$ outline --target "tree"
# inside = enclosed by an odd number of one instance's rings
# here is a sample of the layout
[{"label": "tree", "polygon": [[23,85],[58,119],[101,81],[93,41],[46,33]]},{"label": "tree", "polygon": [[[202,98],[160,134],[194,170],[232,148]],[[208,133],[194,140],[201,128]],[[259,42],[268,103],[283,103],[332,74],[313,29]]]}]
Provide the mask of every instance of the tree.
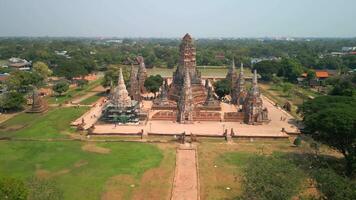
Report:
[{"label": "tree", "polygon": [[316,76],[316,74],[314,70],[309,70],[307,71],[307,75],[306,79],[308,82],[309,83],[311,82],[309,81],[315,80]]},{"label": "tree", "polygon": [[[119,75],[119,67],[115,65],[110,65],[107,67],[107,71],[105,72],[103,80],[101,84],[105,87],[110,86],[110,85],[112,81],[115,86],[117,84]],[[122,67],[123,76],[125,81],[126,87],[129,83],[130,77],[130,72],[127,67]]]},{"label": "tree", "polygon": [[20,180],[12,178],[0,178],[0,195],[1,199],[18,200],[27,200],[28,192],[26,188],[24,183]]},{"label": "tree", "polygon": [[43,83],[43,79],[39,74],[25,71],[21,71],[17,70],[12,72],[11,73],[8,79],[6,80],[5,85],[6,85],[8,90],[12,90],[20,92],[25,93],[32,89],[31,85],[32,86],[40,87]]},{"label": "tree", "polygon": [[280,67],[280,63],[277,61],[272,61],[266,60],[268,61],[263,61],[256,63],[253,67],[253,69],[256,69],[261,76],[261,79],[265,81],[271,81],[274,75],[275,74],[279,71]]},{"label": "tree", "polygon": [[22,109],[23,105],[26,101],[23,94],[15,91],[10,91],[5,93],[0,96],[0,108],[4,110],[18,110]]},{"label": "tree", "polygon": [[76,81],[76,82],[78,86],[78,87],[82,88],[86,85],[88,84],[88,80],[84,79],[80,79]]},{"label": "tree", "polygon": [[38,61],[33,64],[33,70],[36,74],[37,72],[45,81],[51,74],[52,76],[52,71],[48,68],[47,64],[46,64],[43,62]]},{"label": "tree", "polygon": [[163,83],[163,79],[160,75],[156,75],[154,76],[152,75],[150,76],[146,79],[144,83],[144,87],[150,92],[154,93],[155,97],[156,95],[156,94],[159,90]]},{"label": "tree", "polygon": [[68,91],[69,87],[69,86],[68,82],[64,81],[61,81],[57,83],[52,87],[53,91],[55,91],[60,96],[67,91]]},{"label": "tree", "polygon": [[333,85],[332,86],[332,90],[328,93],[331,95],[348,96],[352,96],[356,95],[356,75],[354,74],[350,75],[347,75],[338,77],[330,78],[332,79],[327,79],[327,84]]},{"label": "tree", "polygon": [[324,198],[322,199],[343,200],[352,200],[356,199],[356,185],[352,183],[352,181],[337,174],[332,170],[330,169],[320,169],[320,170],[315,171],[314,176],[317,182],[317,187],[321,192]]},{"label": "tree", "polygon": [[300,186],[303,179],[303,175],[301,171],[292,163],[286,159],[281,158],[274,155],[272,156],[254,156],[247,161],[247,165],[244,171],[243,188],[243,195],[241,199],[262,200],[271,200],[290,199],[299,192]]},{"label": "tree", "polygon": [[281,85],[283,93],[287,94],[288,98],[290,96],[291,92],[292,88],[293,90],[294,85],[290,83],[286,82],[282,83]]},{"label": "tree", "polygon": [[296,137],[293,143],[295,146],[299,147],[301,145],[302,141],[302,140],[299,136],[297,137]]},{"label": "tree", "polygon": [[290,59],[284,59],[281,61],[281,65],[278,75],[281,76],[285,77],[288,81],[293,83],[297,81],[297,78],[301,75],[303,71],[303,67],[302,66],[298,61]]},{"label": "tree", "polygon": [[215,92],[219,97],[220,98],[224,97],[224,96],[229,94],[231,90],[231,82],[229,80],[225,79],[221,80],[220,80],[214,83],[214,86]]},{"label": "tree", "polygon": [[309,101],[304,103],[301,108],[304,116],[303,120],[305,127],[302,131],[306,134],[309,134],[314,139],[319,142],[326,144],[342,153],[346,162],[346,174],[351,176],[355,170],[356,166],[356,146],[355,148],[356,140],[356,102],[354,98],[350,97],[334,97],[327,96],[323,97],[318,97],[314,100]]}]

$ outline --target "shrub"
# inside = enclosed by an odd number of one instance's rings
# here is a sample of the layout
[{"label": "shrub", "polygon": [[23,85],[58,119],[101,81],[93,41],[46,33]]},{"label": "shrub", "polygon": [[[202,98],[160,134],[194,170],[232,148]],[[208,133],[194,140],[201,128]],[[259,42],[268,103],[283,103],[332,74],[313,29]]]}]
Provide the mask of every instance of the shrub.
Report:
[{"label": "shrub", "polygon": [[301,145],[302,141],[302,140],[299,136],[297,137],[296,138],[293,143],[295,146],[299,147]]},{"label": "shrub", "polygon": [[30,178],[27,182],[27,186],[29,190],[29,195],[28,199],[31,200],[59,200],[63,199],[63,195],[62,191],[58,188],[56,183],[52,180],[41,179],[33,177],[34,178]]},{"label": "shrub", "polygon": [[26,200],[28,195],[28,193],[26,189],[25,184],[20,180],[12,178],[0,178],[0,199],[19,200]]}]

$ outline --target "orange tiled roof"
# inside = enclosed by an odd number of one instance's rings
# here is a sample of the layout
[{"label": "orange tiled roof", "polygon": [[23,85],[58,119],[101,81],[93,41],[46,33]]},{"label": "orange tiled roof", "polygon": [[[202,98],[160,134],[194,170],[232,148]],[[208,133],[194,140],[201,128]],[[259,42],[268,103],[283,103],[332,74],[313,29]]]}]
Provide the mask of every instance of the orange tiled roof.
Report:
[{"label": "orange tiled roof", "polygon": [[315,74],[316,72],[316,77],[319,78],[328,78],[329,77],[329,73],[326,71],[316,71]]},{"label": "orange tiled roof", "polygon": [[[328,71],[315,71],[315,74],[317,78],[328,78],[329,76],[329,75]],[[307,73],[303,73],[301,76],[305,78],[307,77]]]}]

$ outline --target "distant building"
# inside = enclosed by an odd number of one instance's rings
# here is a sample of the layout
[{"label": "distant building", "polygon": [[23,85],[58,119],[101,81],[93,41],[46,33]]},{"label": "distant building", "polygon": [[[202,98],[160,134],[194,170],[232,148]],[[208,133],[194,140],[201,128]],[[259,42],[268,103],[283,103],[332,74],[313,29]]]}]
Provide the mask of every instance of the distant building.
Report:
[{"label": "distant building", "polygon": [[256,58],[252,58],[251,61],[251,65],[253,65],[263,61],[268,61],[266,60],[271,61],[278,61],[282,59],[279,57],[272,56],[270,57],[266,57]]},{"label": "distant building", "polygon": [[[314,87],[321,86],[326,79],[337,75],[338,74],[337,70],[315,70],[315,79],[311,80],[307,83],[309,86]],[[297,79],[300,84],[305,83],[305,81],[307,77],[307,73],[304,73],[298,78]]]},{"label": "distant building", "polygon": [[225,54],[223,53],[218,53],[215,55],[215,59],[222,60],[226,59],[225,58]]},{"label": "distant building", "polygon": [[30,70],[32,65],[32,62],[28,61],[24,59],[18,58],[13,58],[15,57],[8,59],[8,65],[6,66],[20,70]]},{"label": "distant building", "polygon": [[342,51],[345,52],[347,52],[356,51],[356,47],[342,47]]},{"label": "distant building", "polygon": [[68,52],[64,50],[62,51],[55,51],[55,53],[56,55],[65,57],[69,59],[72,58],[67,54]]}]

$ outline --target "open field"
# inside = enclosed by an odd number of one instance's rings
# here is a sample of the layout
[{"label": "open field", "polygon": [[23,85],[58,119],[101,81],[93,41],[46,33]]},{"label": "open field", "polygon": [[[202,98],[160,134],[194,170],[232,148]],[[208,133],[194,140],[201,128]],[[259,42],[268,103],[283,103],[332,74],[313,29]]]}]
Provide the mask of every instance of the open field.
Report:
[{"label": "open field", "polygon": [[8,176],[26,179],[32,176],[54,180],[60,189],[64,194],[64,199],[88,200],[95,199],[168,199],[169,193],[171,188],[170,181],[173,174],[174,164],[174,149],[169,146],[161,146],[137,143],[90,143],[69,141],[69,142],[3,142],[0,142],[0,152],[2,152],[0,159],[0,176]]},{"label": "open field", "polygon": [[66,133],[71,132],[70,123],[73,119],[77,118],[86,112],[89,109],[86,107],[81,107],[77,108],[73,107],[67,107],[65,108],[56,108],[52,109],[45,113],[21,113],[6,121],[0,124],[0,137],[30,138],[66,138]]},{"label": "open field", "polygon": [[[144,199],[151,197],[150,199],[169,199],[175,160],[175,145],[168,144],[154,145],[139,143],[104,143],[69,141],[0,141],[0,177],[5,176],[16,177],[25,180],[30,177],[35,176],[42,178],[54,180],[64,195],[64,199]],[[37,114],[22,113],[1,124],[0,137],[43,139],[56,139],[67,138],[66,134],[75,131],[69,125],[71,121],[84,113],[88,107],[61,107],[52,109],[45,113]]]}]

